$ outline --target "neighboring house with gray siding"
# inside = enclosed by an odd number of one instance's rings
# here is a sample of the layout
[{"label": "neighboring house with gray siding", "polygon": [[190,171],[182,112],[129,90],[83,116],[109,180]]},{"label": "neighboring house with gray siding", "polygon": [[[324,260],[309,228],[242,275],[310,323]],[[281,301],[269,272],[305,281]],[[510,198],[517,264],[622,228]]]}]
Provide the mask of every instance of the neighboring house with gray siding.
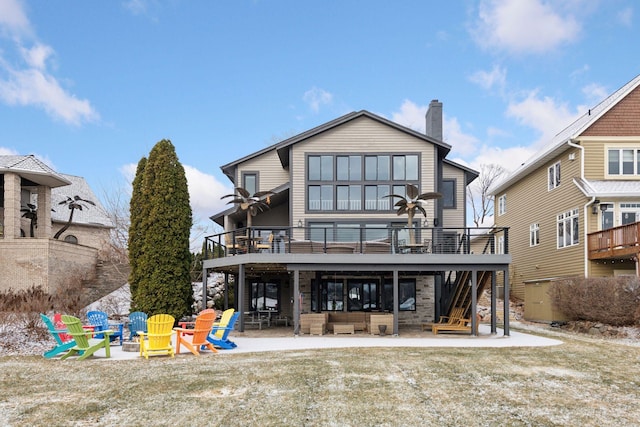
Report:
[{"label": "neighboring house with gray siding", "polygon": [[[491,189],[495,202],[495,225],[501,227],[509,227],[509,246],[513,259],[510,275],[513,296],[525,300],[525,316],[534,320],[558,320],[563,315],[553,311],[544,289],[553,281],[575,276],[596,277],[638,274],[640,201],[640,76],[637,76],[599,104],[592,108],[556,136],[547,147]],[[533,306],[546,305],[542,313]]]}]

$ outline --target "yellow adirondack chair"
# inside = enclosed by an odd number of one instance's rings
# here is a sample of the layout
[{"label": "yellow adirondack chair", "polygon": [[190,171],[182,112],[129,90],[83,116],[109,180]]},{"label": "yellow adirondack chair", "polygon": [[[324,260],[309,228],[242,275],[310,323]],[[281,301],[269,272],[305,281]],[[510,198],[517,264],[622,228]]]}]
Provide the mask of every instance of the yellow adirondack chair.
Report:
[{"label": "yellow adirondack chair", "polygon": [[[207,309],[201,312],[197,317],[193,328],[177,327],[173,329],[177,332],[176,341],[176,353],[180,354],[180,346],[183,345],[194,354],[199,356],[201,347],[205,347],[214,352],[217,353],[217,351],[213,345],[207,341],[207,337],[211,331],[216,317],[215,310]],[[190,336],[190,340],[185,339]]]},{"label": "yellow adirondack chair", "polygon": [[99,349],[104,348],[107,359],[110,357],[110,335],[114,332],[110,330],[101,331],[103,338],[99,339],[90,339],[89,337],[93,336],[93,331],[88,331],[83,328],[80,319],[76,317],[68,315],[62,315],[61,318],[62,322],[67,326],[68,334],[72,336],[76,344],[76,345],[60,358],[65,359],[76,354],[81,354],[78,360],[82,360],[92,355]]},{"label": "yellow adirondack chair", "polygon": [[224,310],[219,322],[215,323],[212,325],[218,327],[212,335],[218,339],[222,339],[226,328],[230,320],[233,315],[235,310],[232,308]]},{"label": "yellow adirondack chair", "polygon": [[[422,323],[422,330],[429,329],[433,332],[437,334],[437,330],[439,326],[444,325],[448,325],[458,323],[458,319],[462,318],[465,310],[463,307],[453,307],[449,316],[440,316],[439,322],[431,323]],[[434,325],[437,328],[434,331]]]},{"label": "yellow adirondack chair", "polygon": [[168,314],[158,314],[148,318],[147,323],[147,332],[139,331],[140,339],[140,356],[144,356],[147,360],[149,356],[160,355],[168,355],[174,358],[174,351],[171,340],[174,333],[173,328],[175,322],[175,318]]}]

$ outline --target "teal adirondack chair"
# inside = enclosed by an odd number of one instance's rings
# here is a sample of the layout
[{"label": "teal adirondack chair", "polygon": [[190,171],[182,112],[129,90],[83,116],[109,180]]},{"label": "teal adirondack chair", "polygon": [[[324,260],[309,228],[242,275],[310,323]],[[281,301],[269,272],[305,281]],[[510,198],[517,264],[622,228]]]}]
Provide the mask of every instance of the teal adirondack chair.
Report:
[{"label": "teal adirondack chair", "polygon": [[62,322],[66,325],[68,332],[74,339],[76,345],[71,348],[61,359],[65,359],[73,355],[82,353],[78,359],[78,360],[82,360],[92,355],[99,349],[104,348],[107,359],[110,357],[110,336],[112,332],[111,330],[100,331],[104,338],[100,339],[94,339],[88,338],[93,335],[93,331],[86,331],[82,326],[80,319],[69,315],[62,315]]},{"label": "teal adirondack chair", "polygon": [[148,315],[143,312],[137,311],[129,314],[129,321],[128,326],[130,333],[129,341],[133,341],[134,337],[138,337],[137,331],[141,331],[145,333],[147,332],[147,321]]},{"label": "teal adirondack chair", "polygon": [[68,334],[66,330],[61,330],[57,329],[51,320],[45,315],[41,313],[40,315],[42,320],[55,340],[56,344],[54,348],[47,351],[42,355],[46,358],[52,358],[61,353],[69,350],[75,346],[76,344],[73,339],[66,341],[63,339]]}]

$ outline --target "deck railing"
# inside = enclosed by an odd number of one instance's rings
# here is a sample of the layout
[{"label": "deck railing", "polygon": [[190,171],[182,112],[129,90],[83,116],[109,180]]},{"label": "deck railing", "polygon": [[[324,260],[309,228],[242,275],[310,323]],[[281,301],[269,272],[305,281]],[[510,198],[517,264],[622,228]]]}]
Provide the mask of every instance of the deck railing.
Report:
[{"label": "deck railing", "polygon": [[588,244],[588,253],[589,259],[600,259],[622,257],[640,252],[639,240],[640,232],[640,222],[628,224],[603,230],[588,234],[587,238]]},{"label": "deck railing", "polygon": [[277,227],[268,226],[242,228],[205,237],[205,259],[209,259],[257,253],[273,254],[310,253],[341,254],[345,255],[368,254],[484,254],[508,253],[508,228],[414,228],[411,232],[405,227],[347,227]]}]

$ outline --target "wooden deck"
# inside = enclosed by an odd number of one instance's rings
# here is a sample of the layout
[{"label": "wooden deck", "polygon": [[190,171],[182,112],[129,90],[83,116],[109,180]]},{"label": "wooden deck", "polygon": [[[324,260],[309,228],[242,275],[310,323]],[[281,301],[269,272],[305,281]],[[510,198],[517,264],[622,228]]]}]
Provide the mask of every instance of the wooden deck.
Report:
[{"label": "wooden deck", "polygon": [[640,222],[620,226],[588,234],[588,255],[590,260],[603,259],[611,259],[627,257],[640,253],[639,237],[640,235]]}]

